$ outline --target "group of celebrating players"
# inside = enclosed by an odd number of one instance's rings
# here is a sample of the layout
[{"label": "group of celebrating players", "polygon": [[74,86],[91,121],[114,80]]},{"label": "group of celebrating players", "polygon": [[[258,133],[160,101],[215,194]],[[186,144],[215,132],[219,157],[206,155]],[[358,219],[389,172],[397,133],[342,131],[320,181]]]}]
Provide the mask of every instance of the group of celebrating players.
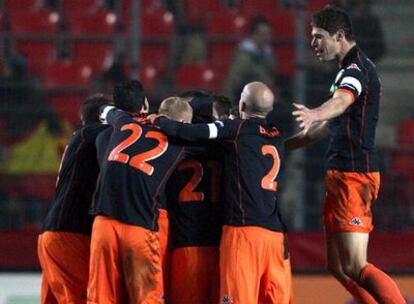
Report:
[{"label": "group of celebrating players", "polygon": [[64,153],[57,181],[55,198],[38,240],[38,254],[43,273],[41,303],[127,303],[216,304],[293,303],[291,271],[285,226],[281,218],[277,196],[280,169],[284,162],[284,149],[295,149],[306,145],[325,135],[329,124],[331,143],[328,153],[327,192],[324,214],[329,269],[359,303],[405,303],[395,283],[384,273],[365,260],[369,233],[372,229],[370,206],[378,194],[379,176],[373,141],[378,113],[380,84],[372,63],[354,43],[349,15],[337,8],[329,6],[313,15],[312,45],[321,61],[336,59],[341,67],[331,91],[331,97],[319,107],[312,110],[297,104],[293,113],[303,131],[286,140],[274,125],[278,124],[265,119],[272,110],[277,110],[273,92],[262,82],[247,83],[240,96],[238,117],[230,117],[231,101],[201,92],[189,92],[181,96],[168,97],[161,103],[157,114],[148,115],[149,104],[143,87],[136,79],[115,85],[112,101],[101,94],[92,95],[84,101],[81,111],[82,127],[75,131]]}]

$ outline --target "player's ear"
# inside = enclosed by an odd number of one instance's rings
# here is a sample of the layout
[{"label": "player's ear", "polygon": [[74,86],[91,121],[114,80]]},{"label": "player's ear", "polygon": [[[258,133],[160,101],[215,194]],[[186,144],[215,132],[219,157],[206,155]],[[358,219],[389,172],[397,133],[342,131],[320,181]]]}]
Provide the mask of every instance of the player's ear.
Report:
[{"label": "player's ear", "polygon": [[246,103],[242,101],[241,104],[240,110],[241,112],[245,112],[247,107]]},{"label": "player's ear", "polygon": [[146,97],[145,97],[140,113],[148,113],[149,111],[149,103]]}]

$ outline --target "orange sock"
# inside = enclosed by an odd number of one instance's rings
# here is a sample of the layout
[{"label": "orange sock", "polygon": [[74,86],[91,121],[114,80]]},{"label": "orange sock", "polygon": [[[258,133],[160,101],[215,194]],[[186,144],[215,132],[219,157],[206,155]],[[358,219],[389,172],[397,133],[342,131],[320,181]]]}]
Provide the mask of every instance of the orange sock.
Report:
[{"label": "orange sock", "polygon": [[355,300],[356,300],[358,304],[377,304],[377,301],[370,295],[368,291],[361,287],[354,281],[351,279],[349,279],[344,286],[352,295]]},{"label": "orange sock", "polygon": [[388,304],[406,304],[406,302],[401,294],[400,290],[396,284],[389,276],[373,265],[368,263],[362,270],[360,276],[359,285],[366,289],[379,303]]}]

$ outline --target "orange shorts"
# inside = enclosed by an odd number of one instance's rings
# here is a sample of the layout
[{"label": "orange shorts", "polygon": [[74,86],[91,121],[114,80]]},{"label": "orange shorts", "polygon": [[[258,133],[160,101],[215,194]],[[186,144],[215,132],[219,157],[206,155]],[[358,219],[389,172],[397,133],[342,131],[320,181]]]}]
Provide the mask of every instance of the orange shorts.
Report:
[{"label": "orange shorts", "polygon": [[170,304],[191,304],[195,303],[200,304],[215,304],[219,302],[219,247],[206,247],[187,247],[174,249],[171,256],[171,289]]},{"label": "orange shorts", "polygon": [[380,176],[379,172],[364,173],[348,172],[343,172],[335,170],[328,170],[325,177],[326,191],[326,195],[324,207],[324,223],[326,231],[335,232],[362,232],[369,233],[373,229],[371,208],[371,204],[377,199],[380,186]]},{"label": "orange shorts", "polygon": [[234,226],[224,226],[220,247],[220,303],[248,304],[257,303],[287,304],[292,302],[292,290],[291,269],[288,255],[286,238],[284,234],[280,232],[275,232],[264,228],[251,226],[236,227]]},{"label": "orange shorts", "polygon": [[164,291],[165,298],[168,299],[169,291],[169,268],[170,262],[169,241],[169,222],[168,213],[166,209],[159,209],[159,218],[158,222],[159,226],[159,240],[160,254],[162,267],[162,271]]},{"label": "orange shorts", "polygon": [[163,292],[159,244],[157,233],[138,226],[123,223],[105,216],[97,216],[94,221],[93,225],[91,243],[90,272],[88,288],[88,303],[100,304],[123,303],[158,304],[163,302]]},{"label": "orange shorts", "polygon": [[42,280],[41,303],[47,304],[54,303],[86,303],[86,294],[89,272],[90,237],[77,233],[68,232],[46,231],[41,234],[38,239],[38,255],[43,274]]}]

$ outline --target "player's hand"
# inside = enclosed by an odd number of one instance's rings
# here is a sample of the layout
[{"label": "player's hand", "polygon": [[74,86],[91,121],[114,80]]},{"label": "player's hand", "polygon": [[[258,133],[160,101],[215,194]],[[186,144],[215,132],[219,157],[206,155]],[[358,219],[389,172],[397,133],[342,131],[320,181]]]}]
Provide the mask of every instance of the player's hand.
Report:
[{"label": "player's hand", "polygon": [[315,114],[314,114],[312,110],[303,105],[294,103],[292,104],[298,109],[294,111],[293,110],[292,115],[296,117],[296,121],[300,122],[299,127],[302,128],[303,132],[306,134],[309,130],[312,125],[316,120]]},{"label": "player's hand", "polygon": [[146,117],[151,123],[152,124],[154,124],[156,120],[160,117],[165,117],[165,115],[159,114],[151,114]]}]

